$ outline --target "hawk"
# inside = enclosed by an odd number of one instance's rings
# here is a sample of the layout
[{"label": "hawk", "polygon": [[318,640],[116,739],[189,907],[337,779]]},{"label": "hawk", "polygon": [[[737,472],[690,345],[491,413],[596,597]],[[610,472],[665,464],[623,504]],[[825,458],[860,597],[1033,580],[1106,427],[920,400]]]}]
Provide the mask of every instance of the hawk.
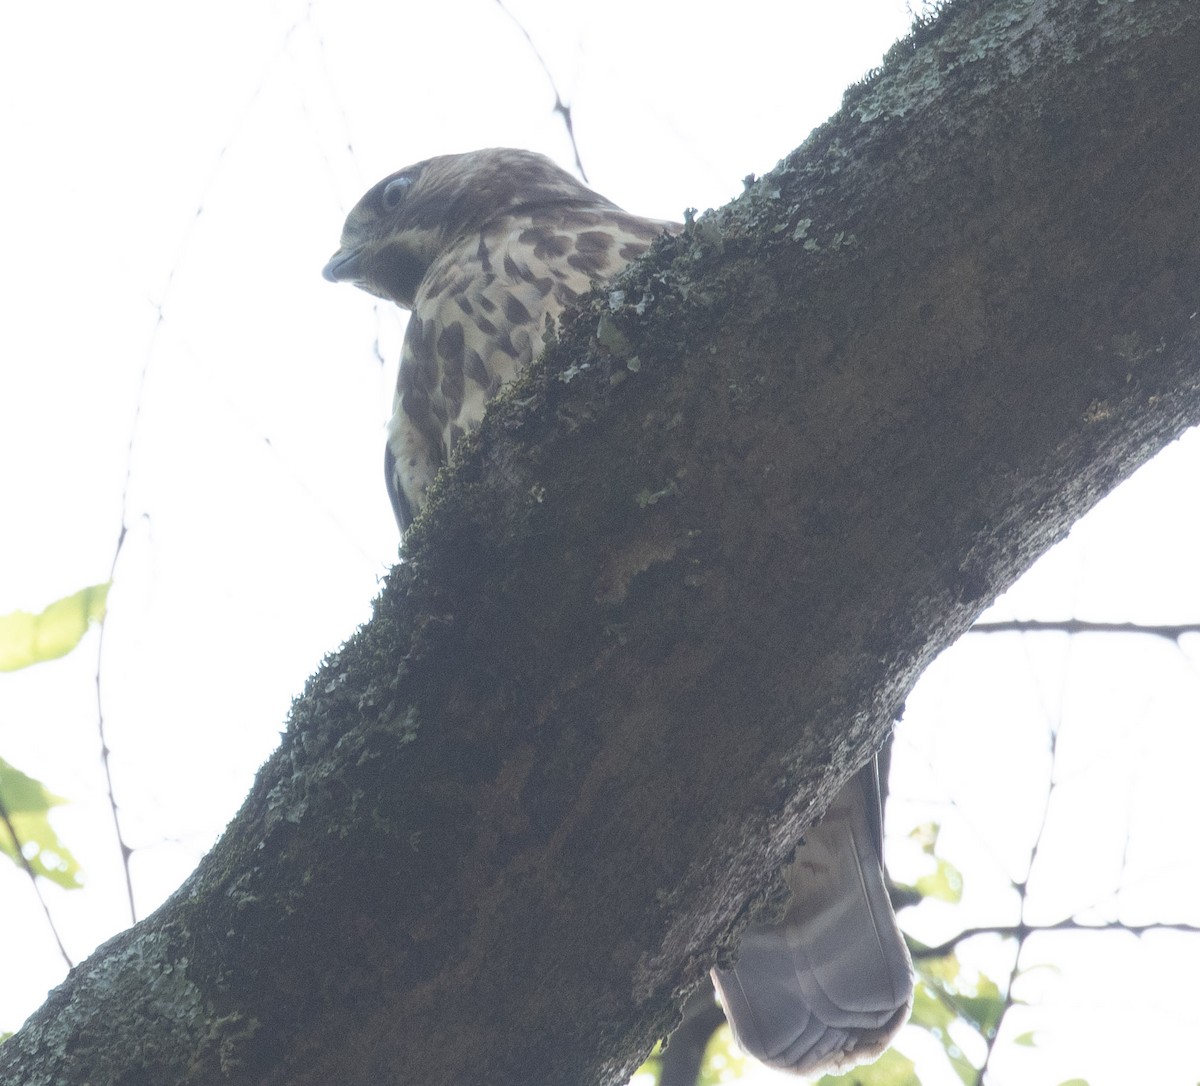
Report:
[{"label": "hawk", "polygon": [[[542,155],[515,149],[490,149],[431,158],[387,176],[368,191],[348,214],[338,250],[323,269],[326,280],[349,282],[410,312],[385,450],[386,485],[402,533],[425,503],[426,490],[463,435],[479,424],[489,399],[540,353],[563,308],[641,255],[658,235],[682,229],[676,224],[634,216],[591,190]],[[793,898],[782,920],[751,926],[743,935],[736,965],[712,973],[741,1048],[771,1066],[804,1074],[848,1067],[881,1054],[908,1015],[912,997],[912,967],[887,894],[882,867],[882,830],[878,771],[873,759],[841,791],[820,824],[807,834],[786,874]]]},{"label": "hawk", "polygon": [[541,352],[547,334],[566,304],[612,276],[647,249],[653,238],[676,225],[636,217],[589,190],[544,156],[520,150],[496,149],[430,159],[395,173],[376,184],[348,214],[339,248],[322,273],[330,281],[346,281],[410,311],[385,452],[385,481],[402,532],[422,507],[427,488],[462,436],[480,423],[487,401]]}]

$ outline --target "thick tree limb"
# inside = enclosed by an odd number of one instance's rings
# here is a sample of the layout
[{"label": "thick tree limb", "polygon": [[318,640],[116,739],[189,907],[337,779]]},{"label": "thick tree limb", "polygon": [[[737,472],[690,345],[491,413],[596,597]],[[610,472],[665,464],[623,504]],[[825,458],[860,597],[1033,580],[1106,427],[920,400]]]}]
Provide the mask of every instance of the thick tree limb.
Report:
[{"label": "thick tree limb", "polygon": [[843,112],[733,206],[666,244],[572,324],[541,366],[491,413],[475,449],[432,505],[366,625],[308,684],[282,743],[223,839],[171,902],[78,968],[0,1055],[4,1083],[241,1084],[618,1084],[672,1020],[678,993],[699,980],[803,828],[886,731],[922,666],[1105,491],[1200,416],[1200,80],[1200,8],[1189,0],[999,2],[963,5],[894,52],[881,76],[849,93]]}]

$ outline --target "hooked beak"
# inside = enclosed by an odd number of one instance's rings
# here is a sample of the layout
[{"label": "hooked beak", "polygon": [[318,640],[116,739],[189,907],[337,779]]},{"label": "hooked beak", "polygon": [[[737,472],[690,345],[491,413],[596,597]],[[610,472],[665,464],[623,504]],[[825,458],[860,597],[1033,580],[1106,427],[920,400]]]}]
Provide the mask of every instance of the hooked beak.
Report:
[{"label": "hooked beak", "polygon": [[339,249],[330,259],[323,269],[322,274],[327,281],[334,282],[353,280],[358,277],[360,260],[362,249],[345,250]]}]

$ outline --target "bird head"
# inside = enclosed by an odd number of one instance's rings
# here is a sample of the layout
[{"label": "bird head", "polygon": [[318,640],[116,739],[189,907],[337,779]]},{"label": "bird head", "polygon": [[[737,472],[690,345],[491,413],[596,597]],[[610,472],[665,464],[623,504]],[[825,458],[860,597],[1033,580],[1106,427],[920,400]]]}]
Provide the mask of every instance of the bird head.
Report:
[{"label": "bird head", "polygon": [[543,155],[520,149],[496,148],[431,158],[392,174],[375,184],[349,212],[338,249],[322,271],[329,282],[347,281],[374,295],[411,310],[418,287],[432,264],[441,254],[500,219],[528,206],[545,207],[567,204],[614,207]]}]

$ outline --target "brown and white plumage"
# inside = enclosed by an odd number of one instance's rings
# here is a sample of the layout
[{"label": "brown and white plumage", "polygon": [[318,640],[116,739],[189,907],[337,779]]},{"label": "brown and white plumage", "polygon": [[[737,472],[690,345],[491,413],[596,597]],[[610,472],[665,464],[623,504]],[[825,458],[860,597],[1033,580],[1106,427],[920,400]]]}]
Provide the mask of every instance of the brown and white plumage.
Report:
[{"label": "brown and white plumage", "polygon": [[[521,150],[491,149],[428,159],[379,181],[350,211],[338,249],[323,271],[330,281],[346,281],[412,311],[404,343],[385,456],[387,487],[402,531],[424,504],[426,490],[462,435],[478,425],[490,396],[539,354],[557,317],[570,301],[619,272],[660,234],[680,227],[628,214],[540,155]],[[823,822],[808,834],[787,873],[793,892],[792,906],[780,923],[754,925],[743,936],[740,961],[730,970],[713,970],[733,1028],[743,1048],[773,1066],[804,1073],[848,1066],[881,1053],[909,1013],[912,969],[883,881],[877,772],[872,761],[841,791]]]},{"label": "brown and white plumage", "polygon": [[373,187],[349,213],[338,250],[323,270],[327,280],[346,281],[412,311],[404,343],[386,450],[386,483],[402,531],[422,507],[428,486],[463,434],[477,426],[490,397],[543,350],[547,330],[570,301],[611,277],[644,251],[655,237],[674,226],[628,214],[541,155],[514,149],[491,149],[430,159],[388,176]]}]

